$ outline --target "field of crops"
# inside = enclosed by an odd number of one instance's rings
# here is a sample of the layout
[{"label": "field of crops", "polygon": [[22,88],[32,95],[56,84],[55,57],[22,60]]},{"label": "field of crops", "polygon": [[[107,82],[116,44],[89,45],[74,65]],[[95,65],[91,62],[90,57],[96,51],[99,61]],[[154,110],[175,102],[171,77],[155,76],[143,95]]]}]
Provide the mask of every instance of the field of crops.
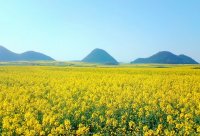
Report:
[{"label": "field of crops", "polygon": [[0,69],[0,135],[28,135],[32,136],[36,135],[47,135],[51,136],[58,135],[138,135],[154,136],[152,135],[200,135],[200,69],[189,66],[166,68],[127,68],[129,67],[103,68],[54,67],[20,66],[16,67],[8,66],[2,66]]}]

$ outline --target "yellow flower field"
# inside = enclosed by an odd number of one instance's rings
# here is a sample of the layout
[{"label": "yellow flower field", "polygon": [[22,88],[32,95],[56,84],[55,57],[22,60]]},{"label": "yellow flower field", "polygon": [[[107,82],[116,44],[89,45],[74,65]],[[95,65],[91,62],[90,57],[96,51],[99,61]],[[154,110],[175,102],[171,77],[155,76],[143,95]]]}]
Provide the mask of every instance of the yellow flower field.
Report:
[{"label": "yellow flower field", "polygon": [[200,69],[193,69],[192,67],[156,68],[130,68],[126,67],[120,68],[89,68],[67,67],[42,67],[32,66],[6,67],[4,66],[0,68],[0,135],[6,136],[13,135],[41,136],[46,135],[52,136],[61,135],[93,135],[97,136],[104,135],[145,135],[147,136],[162,135],[172,136],[177,135],[200,135]]}]

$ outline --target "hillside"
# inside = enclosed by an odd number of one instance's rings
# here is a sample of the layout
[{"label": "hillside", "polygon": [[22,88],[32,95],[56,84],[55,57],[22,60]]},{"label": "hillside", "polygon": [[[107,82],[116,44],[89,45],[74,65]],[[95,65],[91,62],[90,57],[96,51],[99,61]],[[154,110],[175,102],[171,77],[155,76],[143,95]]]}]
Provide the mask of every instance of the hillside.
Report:
[{"label": "hillside", "polygon": [[150,57],[146,58],[142,58],[136,59],[137,60],[130,62],[133,63],[152,63],[167,64],[198,64],[198,62],[197,62],[191,58],[185,55],[180,55],[178,56],[170,52],[166,51],[161,51],[163,52],[159,52],[155,54]]},{"label": "hillside", "polygon": [[9,61],[44,61],[49,60],[47,61],[53,60],[54,60],[54,59],[44,54],[32,51],[25,52],[21,54],[18,54],[11,51],[2,46],[0,46],[0,61],[4,62]]},{"label": "hillside", "polygon": [[113,65],[117,65],[118,63],[113,57],[104,50],[100,49],[94,49],[93,51],[82,60],[82,62],[92,63],[107,64]]}]

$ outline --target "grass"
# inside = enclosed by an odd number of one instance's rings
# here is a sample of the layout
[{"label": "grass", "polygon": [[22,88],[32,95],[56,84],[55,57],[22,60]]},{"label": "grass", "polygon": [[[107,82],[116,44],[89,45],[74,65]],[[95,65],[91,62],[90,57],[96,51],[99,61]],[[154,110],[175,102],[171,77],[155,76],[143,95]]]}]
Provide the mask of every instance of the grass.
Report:
[{"label": "grass", "polygon": [[193,69],[200,69],[200,64],[193,65],[189,64],[188,65],[184,64],[185,65],[181,64],[137,64],[121,63],[118,65],[107,65],[95,63],[87,63],[75,61],[74,62],[68,61],[18,61],[14,62],[15,61],[11,62],[0,62],[0,66],[49,66],[66,67],[92,67],[109,68],[119,68],[117,67],[124,68],[176,68],[174,67],[178,68],[187,67]]}]

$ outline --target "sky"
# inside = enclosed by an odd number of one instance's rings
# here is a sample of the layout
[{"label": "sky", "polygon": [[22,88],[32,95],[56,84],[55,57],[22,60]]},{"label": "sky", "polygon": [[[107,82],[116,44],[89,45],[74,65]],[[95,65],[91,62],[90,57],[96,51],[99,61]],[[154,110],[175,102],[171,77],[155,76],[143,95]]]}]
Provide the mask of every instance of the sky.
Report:
[{"label": "sky", "polygon": [[92,49],[99,48],[106,50],[108,52],[120,62],[128,62],[137,58],[150,56],[159,51],[170,51],[176,54],[185,54],[190,56],[200,62],[200,0],[0,0],[0,45],[1,45],[15,52],[20,53],[27,51],[32,50],[44,53],[52,57],[57,60],[63,61],[76,60],[80,60],[86,56]]}]

